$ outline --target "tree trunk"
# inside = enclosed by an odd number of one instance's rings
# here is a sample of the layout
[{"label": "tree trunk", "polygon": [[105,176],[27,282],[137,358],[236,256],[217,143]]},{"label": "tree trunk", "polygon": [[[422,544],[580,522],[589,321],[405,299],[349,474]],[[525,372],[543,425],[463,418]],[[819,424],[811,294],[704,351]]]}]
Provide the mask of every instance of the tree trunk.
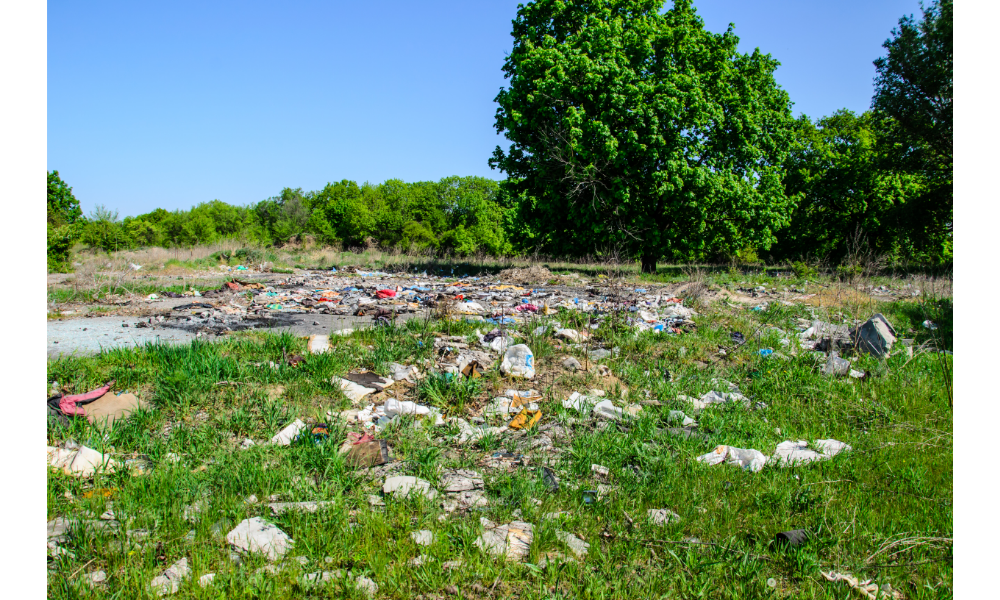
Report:
[{"label": "tree trunk", "polygon": [[654,253],[646,252],[641,255],[641,269],[642,273],[649,273],[651,274],[656,272],[656,265],[658,258]]}]

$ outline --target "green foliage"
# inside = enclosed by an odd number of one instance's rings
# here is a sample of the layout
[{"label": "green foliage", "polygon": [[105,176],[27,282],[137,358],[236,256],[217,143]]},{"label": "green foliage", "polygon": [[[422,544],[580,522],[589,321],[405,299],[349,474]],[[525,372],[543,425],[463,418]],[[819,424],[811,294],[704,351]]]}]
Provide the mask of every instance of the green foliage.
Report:
[{"label": "green foliage", "polygon": [[72,193],[72,188],[61,179],[57,170],[48,172],[47,179],[47,223],[57,228],[76,223],[83,215],[78,201]]},{"label": "green foliage", "polygon": [[779,242],[772,250],[772,256],[789,258],[809,255],[841,261],[847,256],[852,239],[865,239],[873,252],[883,255],[898,254],[908,242],[910,230],[902,224],[912,201],[923,193],[924,183],[919,177],[890,167],[878,152],[878,139],[885,124],[869,111],[859,116],[846,109],[814,122],[804,115],[796,121],[796,141],[786,163],[785,192],[798,200],[789,226],[778,234]]},{"label": "green foliage", "polygon": [[497,146],[490,164],[517,180],[516,192],[522,192],[520,214],[540,236],[533,241],[542,249],[570,255],[619,250],[630,256],[642,256],[644,269],[655,268],[656,259],[713,250],[729,251],[752,245],[767,248],[774,240],[773,231],[786,222],[790,203],[781,185],[782,166],[791,138],[789,98],[772,77],[779,62],[757,51],[749,55],[737,53],[738,40],[731,28],[721,36],[707,31],[689,1],[679,0],[661,15],[662,2],[651,0],[600,0],[592,2],[541,0],[520,7],[513,28],[514,46],[502,68],[511,85],[497,95],[496,129],[513,143],[506,152]]},{"label": "green foliage", "polygon": [[889,39],[883,45],[888,54],[874,61],[877,71],[872,107],[886,122],[880,144],[885,163],[920,178],[923,183],[922,193],[911,201],[903,215],[912,253],[922,253],[924,260],[932,262],[950,260],[953,225],[953,104],[953,0],[934,0],[929,8],[923,8],[923,18],[918,24],[911,16],[903,17]]},{"label": "green foliage", "polygon": [[815,277],[819,274],[817,269],[800,261],[796,261],[792,263],[792,268],[796,278],[801,279]]},{"label": "green foliage", "polygon": [[74,227],[69,225],[58,227],[48,224],[47,227],[47,268],[48,272],[67,272],[71,271],[71,267],[69,263],[70,252],[77,235]]}]

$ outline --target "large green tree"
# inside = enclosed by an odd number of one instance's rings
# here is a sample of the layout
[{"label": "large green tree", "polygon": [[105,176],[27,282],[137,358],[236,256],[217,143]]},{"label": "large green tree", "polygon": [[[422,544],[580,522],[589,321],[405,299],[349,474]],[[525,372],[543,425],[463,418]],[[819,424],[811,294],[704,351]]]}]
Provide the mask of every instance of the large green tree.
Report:
[{"label": "large green tree", "polygon": [[732,26],[722,35],[706,31],[690,0],[677,0],[662,14],[663,0],[539,0],[520,6],[513,27],[514,45],[502,69],[511,83],[497,95],[496,130],[512,143],[506,152],[498,146],[489,163],[517,181],[515,192],[530,204],[519,212],[540,232],[539,243],[545,250],[571,254],[612,251],[640,257],[644,271],[655,270],[656,261],[663,256],[678,258],[713,250],[737,250],[748,245],[767,249],[774,240],[774,230],[786,222],[790,204],[781,182],[782,165],[791,139],[790,101],[772,77],[779,62],[756,50],[751,54],[739,54]]},{"label": "large green tree", "polygon": [[923,18],[917,23],[912,15],[901,18],[891,37],[883,45],[888,54],[874,61],[877,71],[872,107],[885,121],[884,134],[881,138],[882,153],[890,168],[902,168],[924,179],[926,192],[911,203],[907,214],[910,237],[915,245],[932,253],[950,245],[953,215],[952,173],[953,169],[953,49],[953,0],[936,0],[927,8],[923,8]]},{"label": "large green tree", "polygon": [[882,255],[898,255],[909,245],[906,229],[900,227],[901,216],[909,209],[908,204],[923,193],[922,179],[899,169],[887,170],[877,151],[882,124],[870,111],[859,116],[846,109],[814,121],[803,114],[796,122],[796,139],[786,163],[787,194],[797,200],[789,226],[778,233],[779,242],[773,248],[772,255],[779,258],[814,257],[839,261],[845,258],[855,241],[866,240],[871,249]]}]

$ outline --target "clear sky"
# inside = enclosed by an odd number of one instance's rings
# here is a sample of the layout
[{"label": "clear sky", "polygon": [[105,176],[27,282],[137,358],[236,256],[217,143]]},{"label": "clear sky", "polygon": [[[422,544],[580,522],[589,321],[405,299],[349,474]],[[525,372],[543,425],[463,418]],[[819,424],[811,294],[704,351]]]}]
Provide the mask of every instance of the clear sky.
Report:
[{"label": "clear sky", "polygon": [[[253,203],[279,193],[283,187],[321,188],[329,181],[436,180],[448,175],[479,175],[498,179],[504,176],[486,163],[495,145],[507,143],[494,130],[495,95],[505,82],[500,68],[512,44],[510,30],[518,2],[504,0],[340,2],[223,2],[79,2],[48,0],[48,96],[47,163],[70,184],[86,215],[99,204],[118,210],[121,216],[142,214],[158,207],[174,210],[217,199],[233,204]],[[869,107],[875,70],[871,62],[883,53],[882,45],[903,14],[921,15],[918,0],[816,2],[807,0],[694,0],[709,30],[720,32],[733,22],[744,52],[758,47],[781,61],[776,80],[791,95],[794,115],[823,116],[843,107],[860,113]]]}]

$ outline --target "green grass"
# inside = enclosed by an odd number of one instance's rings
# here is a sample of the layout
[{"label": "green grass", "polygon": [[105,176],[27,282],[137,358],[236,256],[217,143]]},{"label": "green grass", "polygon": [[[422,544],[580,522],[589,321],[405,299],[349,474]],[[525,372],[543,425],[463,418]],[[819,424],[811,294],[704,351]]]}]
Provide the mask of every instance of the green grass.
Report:
[{"label": "green grass", "polygon": [[[175,598],[240,598],[365,597],[340,581],[309,589],[299,580],[301,573],[340,569],[368,577],[379,584],[378,598],[443,594],[449,584],[471,595],[477,584],[503,598],[850,598],[848,588],[823,581],[819,571],[834,570],[892,585],[910,599],[952,596],[953,479],[952,416],[947,397],[952,357],[934,353],[858,359],[853,367],[873,374],[863,381],[825,378],[812,354],[785,350],[776,327],[794,335],[798,318],[829,318],[824,310],[773,303],[763,312],[717,305],[700,307],[697,333],[685,335],[635,334],[615,318],[604,319],[591,342],[619,348],[619,356],[605,361],[621,383],[613,387],[594,373],[568,373],[557,367],[564,356],[585,354],[526,326],[521,332],[535,351],[539,379],[532,384],[508,380],[494,370],[471,383],[432,376],[417,386],[397,386],[407,398],[441,406],[448,415],[467,416],[507,388],[535,387],[545,394],[542,425],[559,422],[570,434],[554,443],[558,456],[528,449],[541,432],[488,436],[474,444],[455,446],[450,437],[458,429],[401,421],[382,432],[404,472],[436,482],[438,468],[468,467],[484,474],[490,507],[438,521],[441,506],[421,500],[387,500],[385,509],[371,509],[366,498],[382,484],[359,477],[337,452],[347,430],[335,414],[351,405],[329,381],[361,367],[385,374],[389,362],[418,363],[433,357],[434,334],[469,336],[480,324],[419,319],[331,339],[333,350],[294,368],[280,365],[283,353],[306,355],[304,340],[285,334],[245,333],[212,343],[111,350],[96,356],[63,358],[48,363],[48,378],[82,393],[112,378],[154,406],[104,432],[77,420],[68,428],[49,425],[49,445],[71,440],[123,457],[143,456],[153,466],[146,475],[114,474],[88,481],[49,473],[47,515],[91,520],[106,510],[104,498],[83,498],[87,490],[114,487],[113,510],[125,530],[150,530],[142,546],[111,532],[82,530],[64,547],[76,556],[60,558],[49,579],[48,597],[150,597],[148,582],[183,556],[194,573]],[[771,453],[779,441],[826,438],[848,442],[854,450],[823,462],[751,473],[723,465],[709,467],[694,460],[720,443]],[[222,535],[248,516],[264,516],[296,540],[291,556],[307,557],[307,566],[291,561],[279,575],[253,574],[267,562],[255,556],[234,564]],[[903,337],[951,348],[951,303],[910,300],[877,305]],[[481,515],[503,524],[517,511],[536,528],[528,564],[497,562],[474,547]],[[647,406],[632,424],[600,428],[559,404],[570,393],[596,387],[615,397],[627,387],[626,401],[659,400],[663,406]],[[532,466],[548,458],[561,483],[558,493],[549,493],[535,470],[524,466],[509,473],[476,466],[481,459],[499,449],[529,453]],[[731,404],[694,414],[676,395],[701,396],[716,376],[734,382],[760,409]],[[303,439],[287,447],[237,448],[245,437],[263,442],[296,417],[331,424],[329,440]],[[569,531],[591,544],[585,561],[540,569],[535,565],[546,552],[568,552],[555,530]],[[334,504],[321,512],[271,517],[265,502],[274,493],[284,501],[327,500]],[[707,441],[674,437],[667,433],[669,410],[682,410],[697,418]],[[614,491],[596,504],[584,505],[582,491],[595,487],[591,464],[608,466]],[[775,545],[775,532],[807,527],[812,537],[798,549]],[[660,528],[644,524],[647,509],[673,509],[683,520]],[[109,583],[93,591],[80,582],[80,573],[104,569]],[[196,524],[183,520],[183,508],[201,499],[209,505]],[[430,528],[436,539],[428,549],[415,546],[408,533]],[[589,315],[562,310],[553,320],[582,327]],[[214,586],[201,590],[195,579],[208,572],[217,573]],[[422,552],[438,562],[415,568],[408,561]],[[744,333],[748,344],[733,350],[730,331]],[[939,326],[933,333],[920,325],[930,310]],[[789,359],[759,357],[761,347],[785,353]],[[461,569],[442,570],[441,561],[464,559]],[[560,522],[542,520],[543,513],[568,511]],[[286,391],[275,399],[267,391],[278,384]],[[181,456],[178,465],[167,461],[168,452]],[[243,503],[253,493],[262,504]],[[850,320],[852,309],[836,310]]]}]

